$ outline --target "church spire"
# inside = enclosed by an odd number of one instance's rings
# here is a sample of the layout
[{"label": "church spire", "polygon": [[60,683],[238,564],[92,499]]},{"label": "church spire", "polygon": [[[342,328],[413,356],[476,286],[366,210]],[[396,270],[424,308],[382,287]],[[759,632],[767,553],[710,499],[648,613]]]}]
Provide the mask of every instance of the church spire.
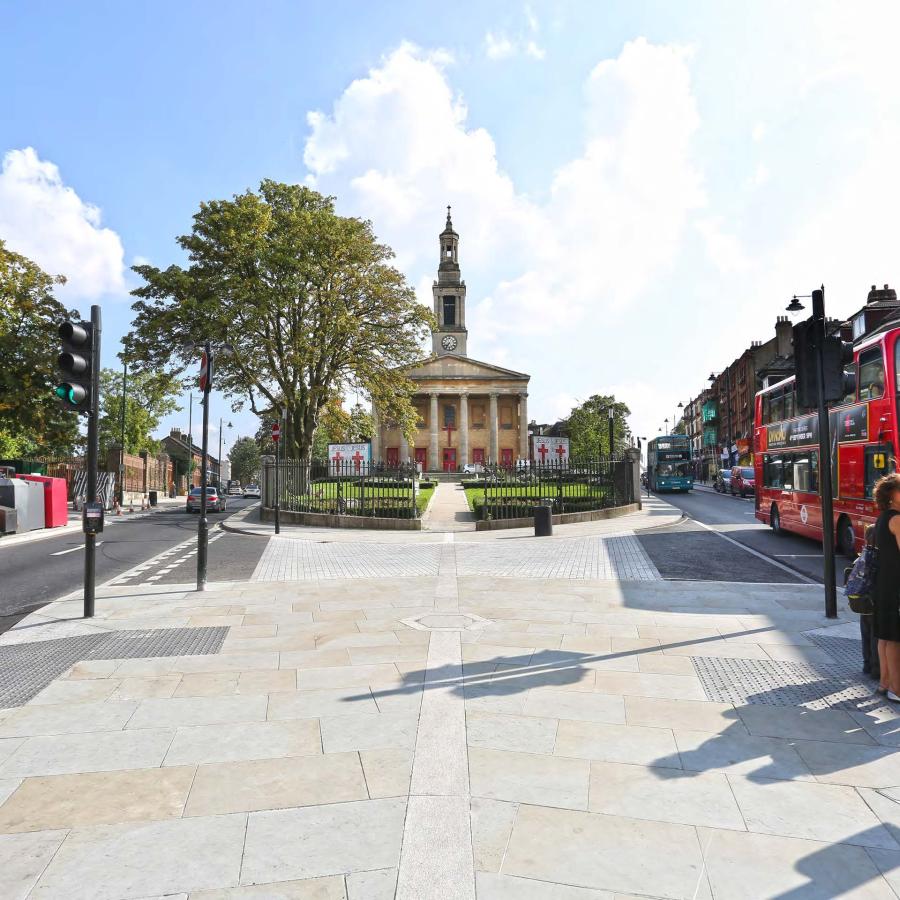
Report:
[{"label": "church spire", "polygon": [[445,228],[439,236],[440,255],[439,266],[439,281],[444,282],[459,282],[458,248],[459,236],[453,228],[451,217],[451,208],[448,204]]},{"label": "church spire", "polygon": [[465,298],[466,294],[465,282],[461,280],[458,259],[459,236],[453,227],[451,216],[451,208],[448,204],[445,227],[439,236],[440,255],[437,280],[433,283],[434,312],[438,327],[433,331],[433,345],[435,353],[440,356],[450,353],[461,356],[466,356]]}]

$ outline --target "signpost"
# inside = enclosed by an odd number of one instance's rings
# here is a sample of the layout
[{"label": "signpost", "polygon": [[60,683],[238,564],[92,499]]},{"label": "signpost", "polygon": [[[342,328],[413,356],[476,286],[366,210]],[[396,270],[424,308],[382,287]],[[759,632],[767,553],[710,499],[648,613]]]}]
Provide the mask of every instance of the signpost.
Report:
[{"label": "signpost", "polygon": [[281,426],[279,421],[275,421],[272,425],[271,435],[276,448],[275,469],[275,535],[280,534],[280,474],[279,470],[280,464],[280,448]]},{"label": "signpost", "polygon": [[[197,591],[204,591],[207,580],[208,535],[207,501],[208,469],[208,429],[210,393],[212,381],[212,353],[210,344],[207,340],[202,357],[199,381],[201,391],[203,408],[201,467],[201,495],[200,518],[198,525],[197,584]],[[193,445],[189,435],[189,445]]]}]

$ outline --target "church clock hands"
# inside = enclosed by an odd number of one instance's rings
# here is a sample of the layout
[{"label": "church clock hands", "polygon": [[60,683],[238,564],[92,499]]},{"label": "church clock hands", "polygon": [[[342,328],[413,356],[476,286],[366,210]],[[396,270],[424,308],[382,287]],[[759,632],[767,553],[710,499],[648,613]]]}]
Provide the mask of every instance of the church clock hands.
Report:
[{"label": "church clock hands", "polygon": [[452,335],[447,335],[442,338],[441,344],[443,348],[448,351],[454,350],[457,346],[457,339]]}]

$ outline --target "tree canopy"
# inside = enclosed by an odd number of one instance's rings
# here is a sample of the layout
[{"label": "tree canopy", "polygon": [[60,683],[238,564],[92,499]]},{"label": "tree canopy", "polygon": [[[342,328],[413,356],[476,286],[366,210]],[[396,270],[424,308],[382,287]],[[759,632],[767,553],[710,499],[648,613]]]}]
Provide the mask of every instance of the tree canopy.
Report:
[{"label": "tree canopy", "polygon": [[402,370],[421,358],[421,344],[433,320],[429,311],[419,302],[402,274],[391,263],[393,251],[375,239],[371,222],[336,215],[333,200],[308,188],[265,180],[257,191],[201,204],[190,233],[177,239],[190,258],[187,269],[174,264],[163,270],[147,265],[133,267],[146,283],[134,291],[136,320],[126,341],[127,357],[147,370],[175,373],[196,362],[200,351],[185,348],[188,342],[230,345],[231,351],[216,353],[213,382],[239,407],[246,403],[260,416],[267,409],[286,416],[283,438],[287,452],[308,460],[317,428],[329,403],[355,389],[371,397],[386,416],[412,435],[417,417],[411,403],[412,385]]},{"label": "tree canopy", "polygon": [[228,457],[231,463],[231,477],[245,485],[259,476],[261,464],[261,456],[260,449],[255,439],[251,437],[243,437],[237,439],[228,453]]},{"label": "tree canopy", "polygon": [[614,434],[613,453],[622,449],[624,439],[628,433],[626,418],[631,412],[624,402],[616,401],[613,395],[593,395],[584,402],[573,408],[567,420],[567,428],[570,441],[570,454],[574,457],[591,457],[609,454],[609,409],[613,410]]},{"label": "tree canopy", "polygon": [[53,296],[53,285],[66,283],[63,276],[52,277],[26,257],[8,250],[0,239],[0,388],[0,456],[48,455],[70,453],[79,438],[78,417],[60,408],[53,395],[58,341],[57,327],[64,319],[76,315]]},{"label": "tree canopy", "polygon": [[[127,377],[125,411],[125,451],[134,455],[144,450],[157,454],[160,448],[160,443],[151,436],[165,415],[180,409],[174,397],[178,383],[164,374],[129,370]],[[122,408],[122,373],[105,367],[100,373],[100,404],[99,437],[101,456],[105,455],[110,447],[121,444],[122,434],[121,424]]]}]

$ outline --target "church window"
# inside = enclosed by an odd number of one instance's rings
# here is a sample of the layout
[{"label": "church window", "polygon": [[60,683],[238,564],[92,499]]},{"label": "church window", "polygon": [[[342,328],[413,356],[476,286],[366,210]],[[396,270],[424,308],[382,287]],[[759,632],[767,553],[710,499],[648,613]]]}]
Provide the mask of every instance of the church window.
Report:
[{"label": "church window", "polygon": [[456,427],[456,409],[454,405],[449,403],[443,405],[443,425],[445,428],[449,426]]},{"label": "church window", "polygon": [[502,405],[499,410],[500,428],[508,430],[511,430],[513,426],[512,406]]},{"label": "church window", "polygon": [[445,295],[443,298],[443,325],[456,325],[456,297],[452,295]]},{"label": "church window", "polygon": [[421,429],[426,426],[426,410],[424,405],[417,404],[415,407],[417,418],[417,427]]},{"label": "church window", "polygon": [[485,407],[483,403],[474,403],[471,408],[471,424],[474,429],[483,429],[485,426]]}]

